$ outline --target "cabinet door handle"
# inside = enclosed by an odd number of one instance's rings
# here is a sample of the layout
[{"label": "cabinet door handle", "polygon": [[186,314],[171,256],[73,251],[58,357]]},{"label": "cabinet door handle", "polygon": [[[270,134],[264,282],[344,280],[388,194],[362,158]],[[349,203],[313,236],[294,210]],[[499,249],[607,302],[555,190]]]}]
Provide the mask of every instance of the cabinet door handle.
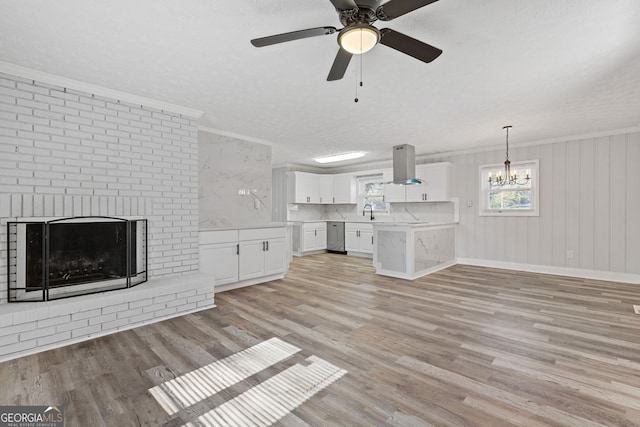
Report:
[{"label": "cabinet door handle", "polygon": [[335,197],[333,197],[333,202],[335,205]]},{"label": "cabinet door handle", "polygon": [[265,241],[263,241],[262,244],[262,250],[265,251]]},{"label": "cabinet door handle", "polygon": [[374,240],[373,235],[371,238],[371,243],[373,246]]},{"label": "cabinet door handle", "polygon": [[237,244],[236,247],[236,255],[239,255],[239,244]]},{"label": "cabinet door handle", "polygon": [[266,250],[269,251],[269,241],[266,241]]}]

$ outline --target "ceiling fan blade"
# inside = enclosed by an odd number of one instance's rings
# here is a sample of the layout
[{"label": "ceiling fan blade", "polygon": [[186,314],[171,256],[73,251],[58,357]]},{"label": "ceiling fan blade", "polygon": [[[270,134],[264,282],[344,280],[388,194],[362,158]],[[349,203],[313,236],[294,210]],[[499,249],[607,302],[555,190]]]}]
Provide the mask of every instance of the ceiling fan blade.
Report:
[{"label": "ceiling fan blade", "polygon": [[251,40],[251,44],[257,47],[262,47],[285,42],[306,38],[324,35],[334,34],[338,30],[333,27],[318,27],[314,28],[284,33]]},{"label": "ceiling fan blade", "polygon": [[388,21],[403,15],[435,2],[436,0],[391,0],[380,6],[376,12],[379,20]]},{"label": "ceiling fan blade", "polygon": [[343,78],[352,56],[352,54],[345,50],[340,48],[333,63],[332,67],[327,78],[327,81],[333,81],[338,80]]},{"label": "ceiling fan blade", "polygon": [[354,0],[330,0],[331,2],[338,11],[357,9],[358,7]]},{"label": "ceiling fan blade", "polygon": [[428,63],[436,59],[442,52],[442,50],[393,30],[384,28],[380,30],[381,36],[380,43],[394,49],[411,56],[423,62]]}]

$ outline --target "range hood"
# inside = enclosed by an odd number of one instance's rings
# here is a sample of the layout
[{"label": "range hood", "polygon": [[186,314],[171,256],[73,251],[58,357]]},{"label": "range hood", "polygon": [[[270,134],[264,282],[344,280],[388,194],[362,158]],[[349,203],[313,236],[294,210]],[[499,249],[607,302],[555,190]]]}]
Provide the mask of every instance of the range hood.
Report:
[{"label": "range hood", "polygon": [[415,147],[407,144],[393,146],[393,181],[386,184],[409,185],[421,184],[423,182],[416,178],[415,167]]}]

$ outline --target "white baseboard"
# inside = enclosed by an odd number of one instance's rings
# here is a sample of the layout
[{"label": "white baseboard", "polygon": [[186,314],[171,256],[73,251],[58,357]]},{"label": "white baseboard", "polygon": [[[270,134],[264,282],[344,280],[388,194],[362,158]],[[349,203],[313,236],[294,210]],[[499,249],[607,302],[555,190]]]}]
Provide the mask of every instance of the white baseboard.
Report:
[{"label": "white baseboard", "polygon": [[640,275],[627,273],[614,272],[598,270],[593,270],[563,267],[517,263],[469,258],[458,258],[457,262],[461,264],[504,269],[515,270],[538,273],[573,277],[635,284],[640,284]]},{"label": "white baseboard", "polygon": [[215,291],[216,295],[218,293],[227,291],[258,284],[276,280],[284,278],[286,272],[285,272],[272,275],[259,277],[259,278],[245,280],[238,282],[231,283],[220,285],[216,284]]}]

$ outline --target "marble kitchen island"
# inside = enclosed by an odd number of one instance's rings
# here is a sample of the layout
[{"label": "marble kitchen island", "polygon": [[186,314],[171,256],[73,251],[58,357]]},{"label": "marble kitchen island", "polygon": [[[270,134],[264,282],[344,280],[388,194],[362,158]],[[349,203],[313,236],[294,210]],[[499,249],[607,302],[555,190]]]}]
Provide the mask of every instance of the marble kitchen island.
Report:
[{"label": "marble kitchen island", "polygon": [[411,280],[456,264],[455,247],[455,231],[456,223],[381,223],[374,223],[374,240],[375,244],[373,262],[377,274]]}]

